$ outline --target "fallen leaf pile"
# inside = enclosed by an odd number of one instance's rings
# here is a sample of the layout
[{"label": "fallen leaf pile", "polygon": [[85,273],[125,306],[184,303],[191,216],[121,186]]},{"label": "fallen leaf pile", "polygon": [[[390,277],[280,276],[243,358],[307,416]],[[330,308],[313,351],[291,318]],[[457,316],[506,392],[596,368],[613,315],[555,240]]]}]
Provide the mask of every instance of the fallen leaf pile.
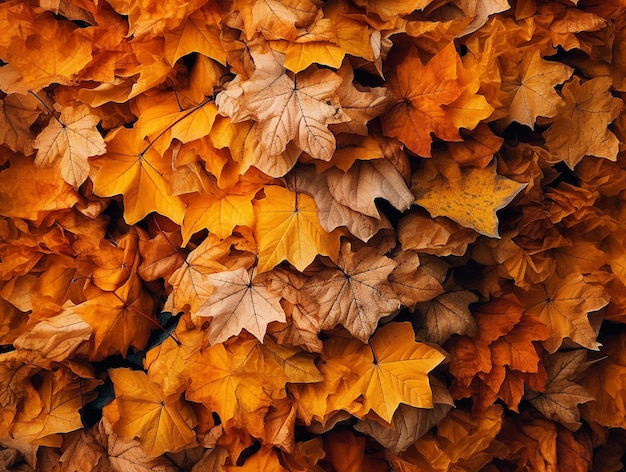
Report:
[{"label": "fallen leaf pile", "polygon": [[0,5],[0,469],[22,471],[201,471],[356,472],[621,470],[626,440],[626,6],[619,0],[137,0],[8,0]]}]

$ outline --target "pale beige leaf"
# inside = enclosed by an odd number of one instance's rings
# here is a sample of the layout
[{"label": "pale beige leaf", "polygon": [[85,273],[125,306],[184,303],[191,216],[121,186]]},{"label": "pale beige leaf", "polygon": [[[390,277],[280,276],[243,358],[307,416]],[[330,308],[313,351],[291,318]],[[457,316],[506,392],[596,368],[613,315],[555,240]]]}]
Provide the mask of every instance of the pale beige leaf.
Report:
[{"label": "pale beige leaf", "polygon": [[106,150],[106,145],[96,126],[101,119],[97,116],[92,114],[89,108],[85,104],[77,107],[62,107],[60,118],[53,117],[46,128],[36,137],[33,147],[38,149],[34,164],[41,166],[52,166],[58,161],[61,168],[61,175],[67,183],[77,188],[85,181],[89,173],[90,167],[88,161],[88,157],[105,154]]},{"label": "pale beige leaf", "polygon": [[222,342],[240,333],[243,328],[262,342],[267,328],[267,324],[273,321],[285,321],[285,314],[280,304],[281,295],[270,291],[265,284],[268,272],[254,277],[243,267],[233,271],[223,272],[207,275],[206,282],[213,287],[213,292],[192,316],[197,317],[212,317],[208,333],[210,343],[214,344]]}]

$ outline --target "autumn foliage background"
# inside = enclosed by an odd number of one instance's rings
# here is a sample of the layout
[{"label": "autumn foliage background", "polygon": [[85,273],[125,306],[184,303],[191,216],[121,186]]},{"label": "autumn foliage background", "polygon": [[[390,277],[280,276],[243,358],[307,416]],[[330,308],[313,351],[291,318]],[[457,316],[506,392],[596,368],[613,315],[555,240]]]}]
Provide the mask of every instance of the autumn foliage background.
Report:
[{"label": "autumn foliage background", "polygon": [[617,471],[626,447],[626,107],[626,4],[620,1],[456,0],[140,0],[31,0],[0,3],[0,467],[8,470],[307,471]]}]

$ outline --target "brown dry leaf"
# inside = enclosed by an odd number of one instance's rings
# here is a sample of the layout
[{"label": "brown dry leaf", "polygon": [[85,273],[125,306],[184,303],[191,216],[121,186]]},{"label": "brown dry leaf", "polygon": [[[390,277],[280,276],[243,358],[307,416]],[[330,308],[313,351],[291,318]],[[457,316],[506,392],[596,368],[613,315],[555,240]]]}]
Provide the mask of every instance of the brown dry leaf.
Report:
[{"label": "brown dry leaf", "polygon": [[585,155],[590,155],[616,161],[619,144],[619,139],[607,128],[618,115],[623,104],[620,99],[612,96],[610,91],[611,81],[609,77],[597,77],[581,84],[579,77],[574,77],[572,81],[566,83],[561,92],[565,102],[558,108],[558,113],[551,127],[544,133],[545,143],[552,154],[548,162],[552,163],[562,161],[572,170],[577,165]]},{"label": "brown dry leaf", "polygon": [[426,341],[442,345],[454,334],[473,336],[478,332],[476,322],[468,306],[480,299],[477,295],[449,282],[444,286],[445,292],[427,302],[417,303],[416,309],[422,315],[421,326],[417,334]]},{"label": "brown dry leaf", "polygon": [[350,133],[365,136],[369,134],[367,123],[384,112],[392,105],[393,98],[386,87],[366,87],[354,83],[354,71],[347,61],[345,62],[337,72],[340,77],[342,77],[342,82],[336,91],[338,97],[343,111],[351,120],[344,123],[330,125],[330,129],[336,134],[343,133]]},{"label": "brown dry leaf", "polygon": [[533,128],[536,120],[539,116],[551,118],[556,116],[564,102],[554,89],[556,85],[561,84],[571,76],[573,71],[570,67],[558,62],[550,62],[542,59],[540,52],[533,48],[527,48],[524,52],[520,62],[516,64],[508,64],[503,67],[504,71],[502,78],[502,91],[506,94],[504,99],[508,105],[508,115],[504,120],[506,124],[516,121]]},{"label": "brown dry leaf", "polygon": [[94,472],[107,472],[111,471],[111,466],[108,454],[106,450],[98,440],[95,426],[94,429],[81,431],[71,436],[69,445],[65,447],[63,453],[58,461],[61,466],[61,471],[64,472],[74,470],[88,470]]},{"label": "brown dry leaf", "polygon": [[176,472],[180,470],[166,456],[153,457],[149,457],[143,449],[139,441],[131,439],[127,439],[114,433],[110,424],[105,415],[102,419],[98,426],[100,441],[106,449],[108,454],[110,464],[113,471],[134,472]]},{"label": "brown dry leaf", "polygon": [[32,146],[38,150],[35,160],[35,165],[47,167],[58,164],[61,170],[61,175],[67,183],[77,188],[87,179],[90,169],[88,158],[92,156],[103,155],[106,151],[105,141],[96,127],[100,120],[86,105],[81,105],[77,107],[57,107],[61,117],[52,116],[48,125],[36,138]]},{"label": "brown dry leaf", "polygon": [[315,198],[321,225],[328,231],[345,225],[351,233],[367,242],[379,229],[388,227],[388,221],[379,211],[375,203],[375,198],[383,198],[399,210],[403,211],[409,208],[413,201],[413,197],[400,173],[387,159],[374,159],[365,161],[358,160],[345,172],[333,167],[319,175],[309,166],[297,169],[294,173],[294,185]]},{"label": "brown dry leaf", "polygon": [[281,295],[270,290],[266,281],[272,276],[270,271],[256,276],[256,267],[249,271],[244,268],[240,268],[232,271],[209,274],[204,281],[212,287],[212,293],[200,306],[196,312],[192,313],[193,317],[212,317],[208,332],[208,339],[212,345],[223,342],[233,336],[237,335],[244,329],[256,337],[262,343],[268,323],[275,321],[281,322],[285,321],[285,313],[280,303]]},{"label": "brown dry leaf", "polygon": [[321,4],[318,0],[271,0],[260,2],[245,0],[236,0],[232,6],[232,10],[237,12],[242,16],[243,24],[243,30],[249,40],[258,32],[268,39],[284,39],[292,41],[296,39],[298,28],[305,28],[313,23],[321,12],[320,8]]},{"label": "brown dry leaf", "polygon": [[588,366],[583,365],[587,355],[586,350],[581,349],[565,352],[558,352],[548,357],[544,363],[548,379],[544,390],[540,392],[529,390],[524,397],[548,419],[558,421],[572,431],[579,429],[581,425],[578,404],[586,403],[594,399],[585,388],[575,382],[574,379],[580,378]]},{"label": "brown dry leaf", "polygon": [[426,267],[420,267],[420,258],[416,252],[409,250],[392,252],[391,257],[397,264],[391,273],[388,278],[390,284],[401,303],[410,310],[415,310],[416,303],[428,301],[432,299],[444,292],[444,289],[434,274]]},{"label": "brown dry leaf", "polygon": [[317,306],[304,308],[315,310],[310,313],[317,321],[320,329],[329,329],[341,324],[356,338],[366,342],[374,332],[380,319],[397,311],[401,305],[387,279],[397,264],[391,259],[377,254],[375,249],[367,246],[353,252],[350,242],[343,242],[338,259],[337,269],[329,269],[317,273],[305,281],[302,291],[311,300],[315,300]]},{"label": "brown dry leaf", "polygon": [[408,15],[415,11],[422,10],[430,4],[433,0],[419,0],[415,1],[407,0],[401,0],[397,1],[391,0],[378,0],[374,1],[370,0],[356,0],[354,3],[364,8],[368,12],[376,13],[383,21],[392,20],[399,16]]},{"label": "brown dry leaf", "polygon": [[399,407],[395,412],[390,425],[377,418],[368,419],[370,415],[356,424],[355,429],[374,438],[383,446],[396,453],[402,452],[424,435],[445,417],[454,405],[453,400],[444,384],[435,378],[430,378],[434,405],[432,409],[424,408],[417,408],[401,403]]},{"label": "brown dry leaf", "polygon": [[172,275],[167,282],[172,285],[173,289],[163,309],[175,312],[184,311],[186,306],[194,313],[213,292],[213,287],[207,281],[207,277],[213,273],[224,271],[226,267],[217,260],[228,253],[229,245],[225,242],[220,241],[216,236],[209,235],[205,240],[189,253],[186,260]]},{"label": "brown dry leaf", "polygon": [[447,256],[452,255],[461,256],[465,254],[469,245],[475,241],[478,236],[475,231],[461,226],[447,218],[439,217],[431,217],[424,211],[419,211],[403,214],[398,224],[398,238],[404,251],[413,250],[423,253],[439,256]]}]

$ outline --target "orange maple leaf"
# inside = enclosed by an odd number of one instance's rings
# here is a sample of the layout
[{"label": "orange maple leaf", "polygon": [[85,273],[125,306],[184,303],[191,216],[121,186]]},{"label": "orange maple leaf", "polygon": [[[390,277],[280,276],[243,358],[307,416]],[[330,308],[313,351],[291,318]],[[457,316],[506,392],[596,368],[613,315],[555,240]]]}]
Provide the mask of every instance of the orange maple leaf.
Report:
[{"label": "orange maple leaf", "polygon": [[174,222],[178,224],[182,223],[185,208],[183,203],[179,197],[168,192],[169,184],[169,178],[172,172],[171,162],[161,157],[144,138],[143,133],[135,128],[131,129],[119,128],[107,136],[107,143],[108,151],[106,155],[92,161],[96,170],[93,179],[95,193],[102,196],[111,196],[122,194],[124,199],[124,216],[128,224],[134,224],[153,211],[168,217]]},{"label": "orange maple leaf", "polygon": [[[116,433],[128,439],[138,438],[144,450],[148,456],[159,456],[166,452],[176,452],[196,444],[196,435],[193,428],[196,424],[196,415],[190,405],[182,400],[179,393],[165,396],[159,385],[149,380],[145,372],[141,371],[135,371],[125,368],[109,369],[109,375],[113,383],[116,396],[115,405],[119,411],[119,418],[109,418]],[[109,407],[104,409],[105,416],[110,411]]]},{"label": "orange maple leaf", "polygon": [[450,43],[424,65],[420,59],[417,50],[412,47],[407,55],[389,75],[387,85],[390,91],[398,98],[398,102],[389,111],[382,115],[383,131],[387,136],[396,137],[406,145],[408,149],[420,156],[431,157],[432,134],[445,141],[462,141],[459,128],[474,129],[481,120],[489,117],[493,109],[481,95],[476,94],[478,83],[469,78],[455,49],[454,44]]}]

